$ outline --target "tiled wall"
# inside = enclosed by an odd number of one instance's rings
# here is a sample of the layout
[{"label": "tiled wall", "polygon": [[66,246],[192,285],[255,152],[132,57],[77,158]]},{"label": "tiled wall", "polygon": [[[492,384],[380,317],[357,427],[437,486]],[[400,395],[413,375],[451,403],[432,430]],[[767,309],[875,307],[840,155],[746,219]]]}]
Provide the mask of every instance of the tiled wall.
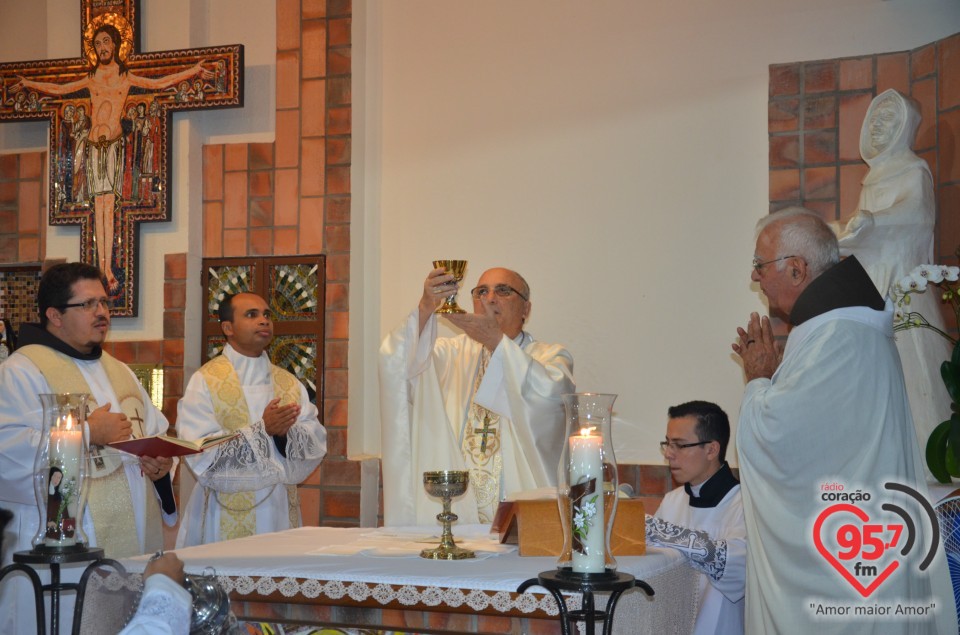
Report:
[{"label": "tiled wall", "polygon": [[919,103],[922,118],[913,150],[929,163],[938,193],[935,257],[938,263],[958,264],[954,253],[960,245],[960,105],[960,33],[911,51],[868,56],[770,66],[769,97],[769,189],[771,210],[798,204],[818,211],[826,220],[846,222],[856,212],[862,179],[869,170],[859,155],[859,139],[862,122],[872,98],[891,87]]},{"label": "tiled wall", "polygon": [[351,103],[351,4],[349,0],[277,0],[277,32],[276,143],[236,144],[206,146],[203,151],[203,257],[219,257],[326,253],[327,257],[324,392],[323,421],[328,431],[328,453],[321,467],[299,488],[304,522],[309,525],[354,526],[359,524],[359,463],[346,460],[348,296],[349,286]]},{"label": "tiled wall", "polygon": [[44,189],[46,168],[46,151],[20,154],[0,155],[0,263],[40,263],[44,250],[46,219],[46,198]]}]

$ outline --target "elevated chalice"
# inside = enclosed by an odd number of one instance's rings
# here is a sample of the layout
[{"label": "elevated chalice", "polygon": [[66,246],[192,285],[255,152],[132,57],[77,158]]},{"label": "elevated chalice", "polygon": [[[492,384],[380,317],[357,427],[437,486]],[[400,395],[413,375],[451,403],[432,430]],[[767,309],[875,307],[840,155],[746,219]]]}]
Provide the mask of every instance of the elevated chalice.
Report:
[{"label": "elevated chalice", "polygon": [[[445,272],[454,276],[454,282],[459,285],[464,276],[467,265],[467,260],[434,260],[433,263],[434,268],[443,268]],[[450,314],[467,313],[456,303],[456,290],[452,295],[448,296],[441,305],[435,312],[438,314]]]},{"label": "elevated chalice", "polygon": [[465,494],[469,480],[469,471],[429,471],[423,473],[423,480],[425,489],[429,495],[441,498],[443,503],[443,511],[436,517],[443,525],[440,545],[435,548],[422,550],[420,556],[429,559],[455,560],[475,558],[474,552],[457,546],[452,537],[451,524],[458,519],[457,515],[451,512],[451,501],[453,497]]}]

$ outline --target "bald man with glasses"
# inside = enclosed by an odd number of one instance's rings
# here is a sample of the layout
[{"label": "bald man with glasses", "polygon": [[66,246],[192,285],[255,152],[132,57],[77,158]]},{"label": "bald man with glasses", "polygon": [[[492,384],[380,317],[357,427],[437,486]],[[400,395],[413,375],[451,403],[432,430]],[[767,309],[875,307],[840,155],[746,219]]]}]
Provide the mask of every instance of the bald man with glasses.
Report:
[{"label": "bald man with glasses", "polygon": [[[80,522],[91,546],[104,548],[107,557],[120,558],[156,551],[162,547],[162,525],[174,526],[178,517],[169,474],[174,462],[170,458],[133,456],[105,446],[113,441],[165,433],[170,426],[130,369],[101,349],[110,328],[110,302],[101,270],[86,263],[64,263],[49,268],[40,279],[37,299],[40,324],[21,325],[18,349],[0,365],[0,505],[15,513],[11,526],[17,541],[4,542],[2,565],[10,564],[14,551],[30,550],[40,522],[33,487],[34,460],[40,440],[43,416],[39,393],[89,393],[87,428],[91,456],[87,472],[87,506]],[[32,587],[23,576],[9,576],[0,583],[0,633],[36,633]],[[61,616],[72,616],[73,594],[61,596]],[[63,581],[77,581],[79,570],[64,566]],[[60,619],[69,628],[70,619]]]},{"label": "bald man with glasses", "polygon": [[438,503],[427,496],[422,486],[422,472],[436,470],[469,470],[470,490],[453,507],[462,523],[492,522],[498,503],[512,493],[554,485],[565,428],[561,394],[574,392],[572,355],[561,345],[538,342],[523,329],[531,311],[530,289],[523,277],[510,269],[496,268],[485,271],[471,291],[475,312],[443,316],[463,333],[453,338],[438,338],[436,308],[458,289],[452,276],[439,267],[426,276],[419,305],[382,343],[380,353],[381,417],[381,446],[384,481],[384,520],[387,525],[434,524]]}]

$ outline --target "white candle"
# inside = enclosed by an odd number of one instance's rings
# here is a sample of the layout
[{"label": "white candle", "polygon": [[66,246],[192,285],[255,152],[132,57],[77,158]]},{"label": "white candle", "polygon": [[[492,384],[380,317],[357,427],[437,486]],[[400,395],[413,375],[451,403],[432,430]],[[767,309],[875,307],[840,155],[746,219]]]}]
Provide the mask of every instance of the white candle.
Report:
[{"label": "white candle", "polygon": [[569,437],[570,461],[570,487],[594,481],[593,491],[573,502],[573,516],[570,529],[578,535],[583,548],[583,553],[574,548],[572,556],[572,567],[574,572],[585,573],[601,573],[605,571],[603,483],[602,458],[602,438],[593,427],[582,427],[580,434]]},{"label": "white candle", "polygon": [[[79,483],[80,462],[82,450],[83,432],[72,413],[58,418],[50,436],[49,456],[50,466],[59,468],[62,474],[59,485],[61,496],[68,495],[69,502],[63,514],[64,518],[75,519],[77,507],[79,500],[79,492],[73,491]],[[75,533],[69,537],[58,539],[48,537],[44,540],[47,545],[66,546],[76,544]],[[57,520],[54,518],[48,518],[48,523]]]},{"label": "white candle", "polygon": [[50,465],[63,468],[64,478],[77,477],[79,473],[79,465],[82,446],[82,431],[71,412],[65,417],[59,417],[56,426],[51,432],[50,447]]}]

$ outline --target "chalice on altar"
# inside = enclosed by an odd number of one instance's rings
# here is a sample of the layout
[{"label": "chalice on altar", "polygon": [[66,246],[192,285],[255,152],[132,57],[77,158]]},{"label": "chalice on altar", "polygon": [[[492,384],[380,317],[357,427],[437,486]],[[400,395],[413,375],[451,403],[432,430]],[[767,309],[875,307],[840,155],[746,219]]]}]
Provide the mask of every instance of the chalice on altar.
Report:
[{"label": "chalice on altar", "polygon": [[[434,268],[443,268],[445,272],[454,276],[454,282],[458,285],[463,279],[467,265],[467,260],[434,260],[433,263]],[[446,298],[439,308],[435,312],[438,314],[452,314],[467,313],[456,303],[456,290],[454,293]]]},{"label": "chalice on altar", "polygon": [[457,546],[452,537],[451,524],[458,519],[457,515],[451,512],[451,501],[453,497],[465,494],[469,480],[469,471],[429,471],[423,473],[423,480],[425,489],[429,495],[441,498],[443,503],[443,511],[435,517],[443,524],[440,545],[435,548],[422,550],[420,556],[424,558],[433,559],[454,560],[475,558],[474,552]]}]

